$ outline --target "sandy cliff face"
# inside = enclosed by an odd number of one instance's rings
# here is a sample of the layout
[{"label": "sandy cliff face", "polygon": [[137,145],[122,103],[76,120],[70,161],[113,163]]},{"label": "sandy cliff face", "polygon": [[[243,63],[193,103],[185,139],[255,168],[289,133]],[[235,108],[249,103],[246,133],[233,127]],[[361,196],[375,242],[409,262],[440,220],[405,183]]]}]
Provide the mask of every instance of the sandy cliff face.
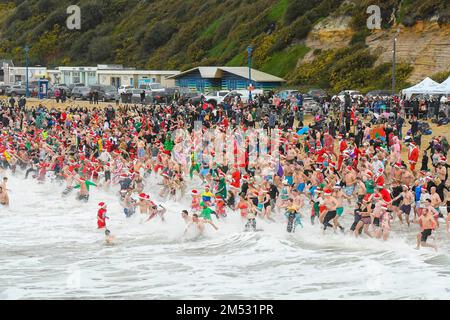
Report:
[{"label": "sandy cliff face", "polygon": [[[400,25],[400,33],[397,39],[397,61],[409,63],[414,67],[413,71],[408,80],[413,83],[421,80],[426,77],[438,72],[445,71],[450,69],[450,25],[443,25],[439,26],[436,22],[418,22],[415,26],[408,28]],[[314,58],[314,49],[334,49],[344,47],[348,45],[354,33],[351,29],[349,25],[351,17],[326,18],[316,25],[310,33],[305,41],[305,45],[313,49],[298,63],[310,61]],[[369,47],[370,52],[378,57],[376,64],[387,63],[392,62],[393,40],[396,34],[397,27],[394,27],[390,30],[375,30],[371,35],[366,38],[366,43]]]},{"label": "sandy cliff face", "polygon": [[[397,60],[401,62],[406,62],[411,64],[414,68],[413,72],[408,80],[413,83],[418,81],[437,72],[445,71],[450,69],[450,25],[444,25],[440,26],[435,22],[419,22],[415,26],[408,28],[400,26],[400,32],[397,38]],[[390,30],[377,30],[373,34],[366,38],[366,42],[370,49],[370,51],[378,56],[377,64],[392,61],[393,40],[396,34],[397,27]]]},{"label": "sandy cliff face", "polygon": [[354,33],[349,26],[352,17],[341,17],[333,18],[329,17],[316,24],[305,40],[305,45],[311,49],[301,62],[308,62],[314,59],[314,49],[336,49],[348,45]]}]

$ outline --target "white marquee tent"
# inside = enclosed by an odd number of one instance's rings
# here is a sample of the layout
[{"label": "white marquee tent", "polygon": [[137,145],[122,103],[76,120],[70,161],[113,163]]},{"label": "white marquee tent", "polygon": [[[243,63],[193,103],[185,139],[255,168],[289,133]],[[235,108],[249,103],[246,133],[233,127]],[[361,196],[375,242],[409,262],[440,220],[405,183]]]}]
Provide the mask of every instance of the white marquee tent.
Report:
[{"label": "white marquee tent", "polygon": [[443,94],[450,94],[450,77],[443,82],[439,85],[438,89],[438,93]]},{"label": "white marquee tent", "polygon": [[433,80],[431,78],[427,77],[419,83],[409,88],[402,90],[402,94],[406,95],[408,99],[409,98],[414,94],[436,94],[440,93],[441,88],[440,87],[441,85]]}]

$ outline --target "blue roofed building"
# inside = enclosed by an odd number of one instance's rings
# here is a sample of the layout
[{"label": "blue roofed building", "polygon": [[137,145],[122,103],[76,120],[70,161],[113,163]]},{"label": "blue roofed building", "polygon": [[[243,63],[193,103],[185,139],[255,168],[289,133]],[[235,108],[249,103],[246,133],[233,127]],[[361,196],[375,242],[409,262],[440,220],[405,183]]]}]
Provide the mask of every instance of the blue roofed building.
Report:
[{"label": "blue roofed building", "polygon": [[[196,91],[205,92],[213,90],[247,90],[250,84],[249,73],[248,67],[197,67],[167,78],[170,79],[175,79],[176,86],[188,88],[192,91]],[[268,90],[278,88],[287,81],[286,80],[251,68],[251,82],[254,88]]]}]

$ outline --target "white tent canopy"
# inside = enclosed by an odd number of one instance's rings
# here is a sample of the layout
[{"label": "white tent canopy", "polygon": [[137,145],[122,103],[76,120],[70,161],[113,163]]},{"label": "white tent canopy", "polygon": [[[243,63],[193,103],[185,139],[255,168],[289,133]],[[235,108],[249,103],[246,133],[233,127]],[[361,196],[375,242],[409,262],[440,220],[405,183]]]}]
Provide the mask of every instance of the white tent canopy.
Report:
[{"label": "white tent canopy", "polygon": [[438,89],[438,93],[445,94],[450,94],[450,77],[443,82],[439,85]]},{"label": "white tent canopy", "polygon": [[424,79],[424,80],[417,84],[409,88],[402,90],[402,94],[406,95],[409,99],[413,94],[435,94],[440,93],[440,84],[431,79],[431,78],[428,77]]}]

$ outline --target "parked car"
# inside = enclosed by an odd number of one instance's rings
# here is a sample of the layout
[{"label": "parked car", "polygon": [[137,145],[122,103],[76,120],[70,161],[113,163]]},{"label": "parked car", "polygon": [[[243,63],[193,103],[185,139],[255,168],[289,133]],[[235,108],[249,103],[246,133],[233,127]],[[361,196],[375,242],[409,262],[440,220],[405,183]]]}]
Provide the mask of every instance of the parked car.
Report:
[{"label": "parked car", "polygon": [[169,103],[173,102],[174,98],[177,97],[178,97],[179,100],[184,94],[188,94],[189,93],[189,89],[188,88],[180,87],[169,87],[165,89],[164,97],[167,99],[167,103]]},{"label": "parked car", "polygon": [[17,96],[26,95],[26,85],[13,85],[9,87],[7,87],[5,92],[7,96]]},{"label": "parked car", "polygon": [[69,90],[67,93],[68,97],[71,97],[72,96],[72,92],[75,87],[85,87],[87,86],[83,83],[73,83],[75,84],[71,84],[68,86]]},{"label": "parked car", "polygon": [[310,89],[307,94],[311,96],[312,96],[315,101],[320,102],[320,100],[327,97],[327,92],[325,90],[321,89]]},{"label": "parked car", "polygon": [[102,86],[101,90],[103,94],[101,99],[100,97],[98,98],[105,102],[110,101],[115,101],[119,99],[119,95],[116,87],[112,86]]},{"label": "parked car", "polygon": [[221,90],[219,91],[213,91],[204,95],[205,101],[214,105],[215,106],[224,102],[225,97],[231,92],[227,90]]},{"label": "parked car", "polygon": [[178,98],[178,103],[183,105],[187,103],[192,103],[194,100],[197,101],[197,106],[203,96],[202,93],[198,92],[192,92],[187,90],[181,93],[179,99]]},{"label": "parked car", "polygon": [[119,95],[117,90],[116,87],[112,86],[108,86],[99,84],[93,84],[88,86],[92,92],[98,91],[98,97],[99,101],[107,102],[112,101],[118,100],[119,99]]},{"label": "parked car", "polygon": [[3,84],[1,85],[0,86],[0,95],[6,95],[6,92],[9,87],[10,89],[10,86],[8,85]]},{"label": "parked car", "polygon": [[296,95],[300,92],[299,91],[294,89],[290,89],[288,90],[284,90],[280,91],[276,94],[279,98],[283,100],[287,100],[289,98],[294,95]]},{"label": "parked car", "polygon": [[77,99],[82,100],[89,100],[91,91],[89,87],[86,86],[82,87],[77,86],[72,89],[71,98],[75,100]]},{"label": "parked car", "polygon": [[359,91],[355,90],[346,90],[342,91],[336,95],[332,97],[332,100],[338,99],[343,102],[344,102],[346,92],[347,93],[348,93],[352,99],[363,98],[362,94]]},{"label": "parked car", "polygon": [[165,88],[159,83],[145,83],[147,84],[143,84],[139,85],[139,89],[144,90],[149,94],[152,92],[164,92],[165,90]]},{"label": "parked car", "polygon": [[306,94],[304,94],[303,97],[303,103],[304,113],[308,113],[315,114],[320,110],[320,106],[318,102],[316,101],[315,100],[313,96]]},{"label": "parked car", "polygon": [[119,87],[118,91],[119,95],[125,93],[127,93],[128,90],[130,90],[134,89],[134,87],[129,85],[123,85]]},{"label": "parked car", "polygon": [[[241,99],[244,103],[247,103],[248,101],[250,92],[247,90],[233,90],[232,92],[233,94],[238,93]],[[252,91],[252,97],[254,97],[257,95],[263,95],[264,93],[265,92],[261,89],[255,89],[253,90]]]}]

